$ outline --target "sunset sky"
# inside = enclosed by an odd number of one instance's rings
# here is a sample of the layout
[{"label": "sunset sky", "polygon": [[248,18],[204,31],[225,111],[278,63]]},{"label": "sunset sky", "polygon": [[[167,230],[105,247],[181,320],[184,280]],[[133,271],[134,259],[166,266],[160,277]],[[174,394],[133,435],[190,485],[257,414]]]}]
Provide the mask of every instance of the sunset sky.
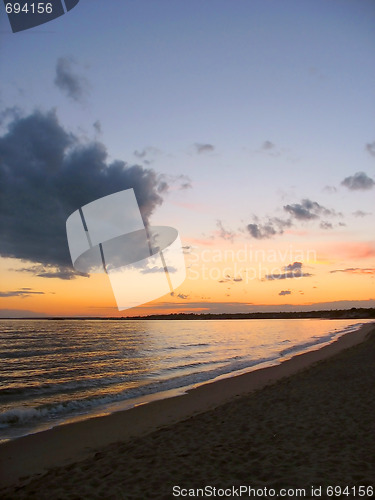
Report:
[{"label": "sunset sky", "polygon": [[[117,316],[175,312],[243,312],[375,307],[375,64],[375,3],[371,0],[281,0],[145,1],[81,0],[75,8],[58,19],[23,32],[11,33],[3,2],[0,6],[0,256],[0,317],[46,316]],[[137,308],[119,312],[106,274],[77,275],[70,260],[65,229],[66,218],[80,207],[103,196],[133,187],[144,218],[149,224],[171,226],[178,230],[186,253],[187,279],[172,293]]]}]

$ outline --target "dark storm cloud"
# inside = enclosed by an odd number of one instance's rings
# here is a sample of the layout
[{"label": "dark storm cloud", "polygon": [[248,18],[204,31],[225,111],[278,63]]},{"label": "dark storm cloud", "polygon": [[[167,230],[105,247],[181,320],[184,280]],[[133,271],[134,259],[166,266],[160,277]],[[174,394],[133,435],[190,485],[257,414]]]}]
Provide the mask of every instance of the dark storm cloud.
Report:
[{"label": "dark storm cloud", "polygon": [[290,290],[283,290],[281,291],[280,291],[278,295],[282,296],[289,295],[292,293]]},{"label": "dark storm cloud", "polygon": [[73,212],[82,206],[98,198],[129,188],[133,188],[145,223],[157,205],[162,204],[162,198],[158,192],[159,182],[157,174],[152,170],[137,165],[131,166],[119,160],[109,163],[105,146],[101,142],[83,143],[61,126],[54,112],[45,113],[35,112],[28,116],[14,119],[10,124],[5,134],[0,137],[0,231],[1,237],[0,256],[11,257],[43,265],[35,269],[36,274],[45,277],[51,277],[51,273],[60,278],[70,279],[73,275],[65,230],[66,219]]},{"label": "dark storm cloud", "polygon": [[313,274],[303,272],[302,267],[303,266],[301,262],[295,262],[292,264],[290,264],[284,267],[284,273],[275,273],[265,276],[265,280],[279,280],[296,278],[307,277],[311,277]]},{"label": "dark storm cloud", "polygon": [[282,208],[287,212],[293,217],[299,220],[310,220],[317,219],[321,216],[342,216],[342,214],[337,212],[332,209],[328,209],[316,202],[308,199],[302,199],[301,203],[291,204],[286,205]]},{"label": "dark storm cloud", "polygon": [[249,232],[250,236],[256,239],[268,239],[278,234],[283,234],[286,227],[292,226],[291,221],[281,219],[276,217],[270,218],[264,223],[258,223],[257,217],[253,217],[256,219],[254,223],[251,223],[246,226],[247,231]]},{"label": "dark storm cloud", "polygon": [[340,184],[344,186],[351,190],[366,190],[370,189],[375,185],[375,181],[371,178],[364,172],[357,172],[352,176],[346,177]]},{"label": "dark storm cloud", "polygon": [[373,143],[367,143],[365,147],[368,152],[373,156],[375,156],[375,141],[371,142]]},{"label": "dark storm cloud", "polygon": [[13,106],[0,111],[0,126],[6,123],[11,120],[17,119],[21,116],[21,112],[19,108],[17,106]]},{"label": "dark storm cloud", "polygon": [[194,146],[198,154],[211,152],[214,151],[215,147],[213,145],[209,144],[199,143],[195,143]]},{"label": "dark storm cloud", "polygon": [[71,59],[65,57],[61,57],[57,60],[56,69],[56,75],[54,81],[55,85],[66,95],[70,98],[75,101],[80,101],[84,96],[87,92],[87,82],[85,78],[79,75],[75,74],[72,68],[73,67],[73,63]]}]

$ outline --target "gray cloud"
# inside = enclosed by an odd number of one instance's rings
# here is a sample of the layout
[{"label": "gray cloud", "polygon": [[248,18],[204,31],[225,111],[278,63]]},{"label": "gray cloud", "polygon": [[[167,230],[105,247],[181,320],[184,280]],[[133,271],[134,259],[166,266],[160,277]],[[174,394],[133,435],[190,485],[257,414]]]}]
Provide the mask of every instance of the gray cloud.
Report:
[{"label": "gray cloud", "polygon": [[356,217],[364,217],[370,215],[371,215],[371,213],[362,211],[360,210],[356,210],[358,211],[353,212],[353,215]]},{"label": "gray cloud", "polygon": [[65,223],[68,216],[80,207],[96,199],[127,188],[133,188],[144,220],[146,224],[155,207],[163,203],[159,190],[159,177],[154,171],[137,165],[130,166],[123,161],[117,160],[109,163],[105,146],[101,142],[83,143],[72,134],[67,132],[59,123],[55,112],[44,113],[34,112],[28,116],[14,119],[9,125],[5,134],[0,137],[0,230],[2,241],[0,248],[0,256],[11,257],[42,265],[34,270],[43,277],[51,277],[51,273],[63,279],[71,279],[72,268],[65,230]]},{"label": "gray cloud", "polygon": [[[148,268],[140,270],[141,274],[148,274],[161,273],[165,273],[165,269],[163,267],[159,267],[155,266],[152,268]],[[168,272],[171,273],[177,272],[177,268],[176,268],[172,266],[168,266]]]},{"label": "gray cloud", "polygon": [[231,275],[226,275],[225,278],[222,279],[217,282],[222,283],[231,283],[242,282],[243,280],[243,278],[239,276],[235,277],[229,276]]},{"label": "gray cloud", "polygon": [[328,209],[316,202],[308,199],[302,199],[301,203],[291,204],[286,205],[282,208],[287,212],[293,217],[299,220],[312,220],[317,219],[321,216],[342,216],[342,214],[337,212],[332,209]]},{"label": "gray cloud", "polygon": [[280,291],[278,295],[282,296],[289,295],[292,293],[290,290],[283,290],[281,291]]},{"label": "gray cloud", "polygon": [[373,156],[375,156],[375,141],[371,142],[373,143],[367,143],[365,147],[366,150]]},{"label": "gray cloud", "polygon": [[311,277],[313,274],[303,272],[302,268],[303,264],[300,262],[296,262],[288,265],[283,268],[284,273],[275,273],[265,276],[265,280],[279,280],[296,278],[307,277]]},{"label": "gray cloud", "polygon": [[12,271],[25,273],[26,272],[38,277],[49,278],[56,278],[64,280],[72,280],[78,277],[76,276],[89,277],[89,274],[79,272],[67,266],[59,266],[47,264],[43,265],[42,264],[38,264],[24,268],[11,269]]},{"label": "gray cloud", "polygon": [[229,241],[233,242],[235,235],[236,234],[232,231],[225,228],[224,228],[223,224],[221,220],[217,220],[216,223],[219,233],[219,237],[227,241]]},{"label": "gray cloud", "polygon": [[20,288],[22,289],[12,291],[2,292],[0,290],[0,298],[14,297],[18,297],[25,298],[29,297],[32,295],[41,295],[45,294],[45,292],[37,291],[32,291],[32,289]]},{"label": "gray cloud", "polygon": [[133,151],[134,156],[141,160],[143,160],[143,163],[148,164],[152,163],[154,160],[154,158],[162,153],[158,148],[152,146],[148,146],[139,151],[137,150]]},{"label": "gray cloud", "polygon": [[333,229],[333,224],[329,222],[323,221],[320,224],[320,228],[325,230],[332,229]]},{"label": "gray cloud", "polygon": [[204,153],[213,152],[215,148],[213,145],[209,144],[199,143],[195,143],[194,146],[198,154]]},{"label": "gray cloud", "polygon": [[375,268],[348,268],[344,269],[339,269],[330,271],[330,273],[340,273],[359,274],[363,274],[370,275],[375,274]]},{"label": "gray cloud", "polygon": [[187,299],[189,296],[189,295],[181,293],[180,293],[176,296],[179,298],[183,299]]},{"label": "gray cloud", "polygon": [[192,188],[192,184],[191,179],[187,176],[182,174],[180,175],[158,174],[157,178],[158,186],[157,190],[159,194],[164,194],[172,190],[184,190]]},{"label": "gray cloud", "polygon": [[324,191],[328,193],[333,193],[337,192],[337,188],[334,186],[333,186],[328,185],[324,187],[323,190]]},{"label": "gray cloud", "polygon": [[101,122],[98,120],[93,123],[93,126],[95,130],[98,134],[101,134],[102,132]]},{"label": "gray cloud", "polygon": [[375,185],[375,181],[371,178],[364,172],[357,172],[352,176],[346,177],[340,184],[344,186],[351,190],[366,190],[370,189]]},{"label": "gray cloud", "polygon": [[275,149],[275,146],[271,141],[267,140],[263,142],[262,149],[265,150],[270,150]]},{"label": "gray cloud", "polygon": [[250,235],[251,236],[256,239],[267,239],[272,237],[278,234],[283,234],[285,228],[290,227],[292,224],[290,220],[284,220],[276,217],[270,218],[264,223],[258,223],[258,218],[254,216],[255,222],[247,225],[246,228]]},{"label": "gray cloud", "polygon": [[81,101],[87,92],[88,88],[87,82],[85,78],[79,75],[75,74],[72,68],[74,64],[72,60],[66,57],[61,57],[57,60],[56,69],[56,75],[54,81],[55,85],[66,95],[70,98],[75,101]]}]

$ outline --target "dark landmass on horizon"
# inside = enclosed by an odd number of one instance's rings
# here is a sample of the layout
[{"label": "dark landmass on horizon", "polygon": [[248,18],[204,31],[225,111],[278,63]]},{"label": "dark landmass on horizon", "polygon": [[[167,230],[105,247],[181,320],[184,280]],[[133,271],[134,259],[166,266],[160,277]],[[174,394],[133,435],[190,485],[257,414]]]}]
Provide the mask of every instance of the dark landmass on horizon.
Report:
[{"label": "dark landmass on horizon", "polygon": [[5,317],[0,319],[37,320],[211,320],[242,319],[310,319],[314,318],[329,319],[375,319],[375,308],[353,308],[349,309],[327,310],[301,311],[281,312],[264,312],[242,313],[182,313],[158,314],[143,316],[102,317],[98,316],[72,317],[47,317],[27,317],[19,318]]}]

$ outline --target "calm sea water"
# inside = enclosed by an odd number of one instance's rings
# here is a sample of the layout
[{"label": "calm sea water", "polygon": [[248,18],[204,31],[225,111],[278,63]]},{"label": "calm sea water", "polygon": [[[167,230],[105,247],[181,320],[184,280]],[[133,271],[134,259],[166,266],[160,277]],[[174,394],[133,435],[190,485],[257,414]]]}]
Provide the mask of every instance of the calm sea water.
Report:
[{"label": "calm sea water", "polygon": [[164,391],[179,390],[240,371],[248,371],[269,364],[275,364],[299,352],[314,349],[333,341],[343,333],[355,330],[367,320],[357,320],[285,319],[281,320],[195,320],[191,321],[63,320],[0,320],[0,440],[10,439],[79,418],[108,413],[157,397],[164,397],[170,393]]}]

